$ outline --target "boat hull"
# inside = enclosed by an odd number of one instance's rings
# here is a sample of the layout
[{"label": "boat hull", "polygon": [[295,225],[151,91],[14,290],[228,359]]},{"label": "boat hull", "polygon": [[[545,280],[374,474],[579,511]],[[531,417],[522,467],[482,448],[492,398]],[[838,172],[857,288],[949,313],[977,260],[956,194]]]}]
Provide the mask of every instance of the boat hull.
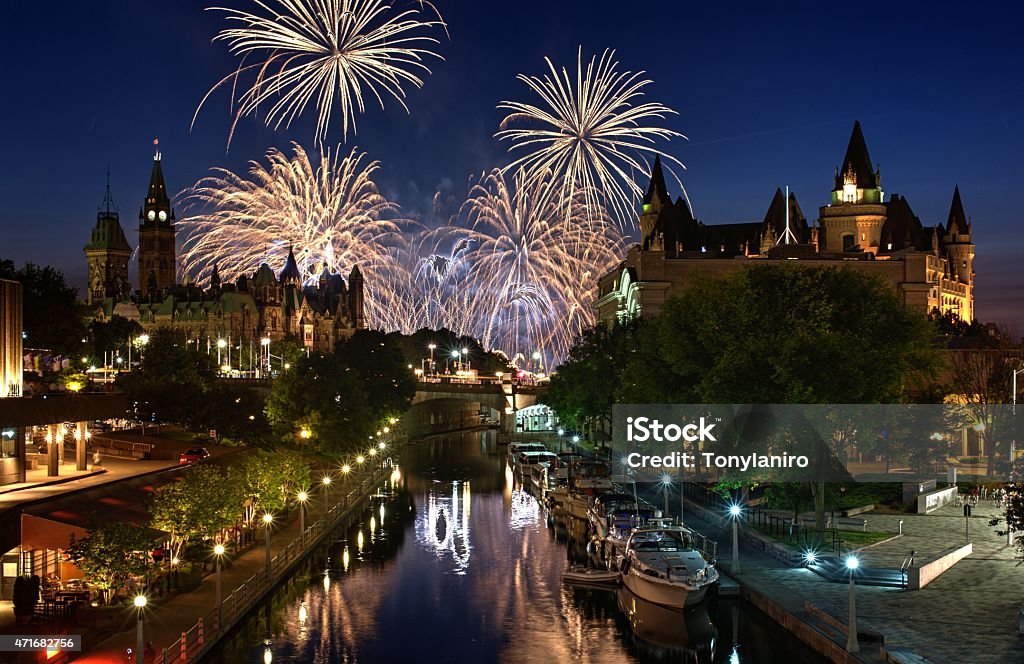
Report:
[{"label": "boat hull", "polygon": [[655,604],[680,609],[698,604],[705,598],[709,585],[693,588],[680,584],[673,584],[660,581],[636,571],[635,569],[630,569],[623,577],[622,582],[629,590],[642,599]]}]

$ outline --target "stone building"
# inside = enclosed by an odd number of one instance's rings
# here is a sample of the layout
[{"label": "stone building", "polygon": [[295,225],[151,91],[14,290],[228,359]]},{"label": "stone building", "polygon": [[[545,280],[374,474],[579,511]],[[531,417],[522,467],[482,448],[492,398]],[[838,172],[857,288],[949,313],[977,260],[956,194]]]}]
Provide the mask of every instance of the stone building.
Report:
[{"label": "stone building", "polygon": [[947,222],[926,227],[914,213],[907,199],[895,193],[885,202],[879,166],[872,167],[860,122],[854,128],[841,166],[836,167],[829,203],[820,207],[817,223],[808,223],[794,195],[776,191],[763,219],[757,223],[707,224],[694,218],[687,201],[669,197],[660,161],[656,159],[640,215],[641,243],[631,248],[623,262],[599,279],[599,291],[595,306],[602,321],[656,315],[667,298],[680,292],[695,276],[724,274],[740,268],[795,260],[810,266],[840,266],[879,275],[894,287],[906,305],[928,313],[952,313],[969,322],[974,319],[974,248],[971,223],[964,212],[959,189],[954,187]]},{"label": "stone building", "polygon": [[223,339],[235,344],[292,336],[307,348],[330,350],[336,342],[364,326],[363,276],[356,265],[346,278],[325,268],[315,283],[304,282],[292,249],[279,276],[265,262],[250,276],[243,277],[232,283],[223,283],[215,266],[206,289],[189,282],[177,283],[174,212],[165,189],[160,152],[155,153],[148,191],[140,212],[139,287],[133,294],[128,284],[128,260],[132,252],[113,206],[109,188],[90,241],[85,248],[89,269],[88,302],[95,306],[95,320],[108,321],[115,315],[139,322],[146,330],[166,326],[179,330],[189,339],[206,345]]},{"label": "stone building", "polygon": [[22,396],[23,382],[23,371],[22,344],[23,319],[22,286],[18,281],[0,280],[0,398]]}]

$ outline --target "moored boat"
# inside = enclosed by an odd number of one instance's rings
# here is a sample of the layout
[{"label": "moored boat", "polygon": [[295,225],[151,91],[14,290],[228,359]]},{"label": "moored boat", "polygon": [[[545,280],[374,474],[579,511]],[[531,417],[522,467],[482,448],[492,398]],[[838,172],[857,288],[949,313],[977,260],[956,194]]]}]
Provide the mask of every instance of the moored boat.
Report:
[{"label": "moored boat", "polygon": [[655,525],[634,529],[628,540],[621,569],[625,586],[642,599],[664,606],[682,608],[696,604],[703,600],[708,589],[718,580],[719,576],[713,564],[709,564],[696,548],[692,531],[682,526]]}]

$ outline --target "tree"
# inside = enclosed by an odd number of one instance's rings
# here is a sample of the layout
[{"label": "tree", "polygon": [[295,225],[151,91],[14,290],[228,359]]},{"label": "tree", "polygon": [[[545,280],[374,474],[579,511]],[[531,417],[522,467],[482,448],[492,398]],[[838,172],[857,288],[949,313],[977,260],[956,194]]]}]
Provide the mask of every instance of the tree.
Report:
[{"label": "tree", "polygon": [[997,457],[1001,451],[1003,458],[1008,459],[1008,450],[997,450],[997,443],[1011,425],[1008,409],[1005,405],[1011,400],[1012,372],[1021,363],[1021,351],[1013,346],[1009,339],[996,337],[991,339],[984,347],[953,349],[948,352],[952,377],[951,386],[958,399],[973,421],[974,428],[978,433],[987,462],[987,475],[992,476],[996,473]]},{"label": "tree", "polygon": [[350,337],[336,344],[335,355],[348,367],[356,371],[362,381],[373,421],[378,423],[388,416],[401,414],[409,407],[416,390],[415,378],[406,361],[398,335],[387,334],[376,330],[358,330]]},{"label": "tree", "polygon": [[103,322],[96,320],[89,325],[89,337],[92,348],[91,352],[93,357],[101,357],[106,353],[120,351],[127,357],[127,346],[130,341],[143,333],[143,327],[136,321],[130,320],[118,315],[113,315],[109,321]]},{"label": "tree", "polygon": [[252,524],[259,512],[277,512],[287,507],[289,500],[302,490],[308,488],[310,480],[310,465],[302,455],[292,451],[282,451],[271,455],[249,454],[241,463],[232,465],[228,471],[228,483],[231,487],[230,492],[243,511],[243,518],[248,525]]},{"label": "tree", "polygon": [[612,410],[623,370],[635,348],[637,323],[619,324],[609,325],[599,324],[584,331],[570,351],[568,358],[551,378],[547,402],[559,415],[560,419],[572,428],[583,431],[589,431],[589,438],[596,440],[598,431],[604,432],[610,430]]},{"label": "tree", "polygon": [[276,380],[266,406],[266,413],[276,438],[287,446],[338,456],[365,443],[371,433],[376,430],[376,417],[380,410],[371,407],[363,379],[336,354],[315,354],[301,360]]},{"label": "tree", "polygon": [[152,542],[149,531],[144,527],[135,524],[119,522],[109,522],[90,530],[88,536],[78,541],[72,536],[67,552],[70,559],[84,574],[87,581],[101,592],[102,604],[108,604],[116,593],[131,577],[148,575],[152,562],[151,556]]},{"label": "tree", "polygon": [[150,512],[153,526],[170,534],[171,556],[184,560],[186,548],[190,542],[212,538],[220,531],[233,525],[242,511],[237,495],[226,489],[224,476],[218,468],[211,465],[199,464],[190,468],[183,481],[165,485],[157,489],[150,504]]},{"label": "tree", "polygon": [[135,405],[137,417],[143,421],[178,423],[189,423],[202,408],[204,394],[212,385],[215,379],[213,361],[205,352],[187,346],[184,336],[179,332],[169,328],[160,328],[149,333],[149,341],[141,352],[140,366],[130,372],[118,376],[118,383]]},{"label": "tree", "polygon": [[81,356],[86,335],[84,311],[77,301],[77,289],[68,285],[62,272],[50,266],[39,266],[33,263],[27,263],[19,270],[11,260],[0,260],[0,278],[17,281],[22,284],[23,308],[23,327],[26,335],[25,344],[26,348],[45,349],[63,355],[77,358]]},{"label": "tree", "polygon": [[206,389],[198,409],[192,414],[189,423],[200,430],[216,430],[221,443],[220,436],[238,444],[259,447],[272,447],[270,426],[265,413],[266,399],[260,392],[232,382],[219,382],[213,384]]}]

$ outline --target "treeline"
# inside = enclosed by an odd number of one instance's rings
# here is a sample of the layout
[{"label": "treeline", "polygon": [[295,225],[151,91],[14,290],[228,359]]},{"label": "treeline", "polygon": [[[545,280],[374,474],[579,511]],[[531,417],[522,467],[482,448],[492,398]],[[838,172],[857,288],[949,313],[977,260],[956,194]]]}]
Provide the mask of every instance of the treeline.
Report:
[{"label": "treeline", "polygon": [[163,328],[152,331],[145,346],[140,348],[140,365],[119,377],[118,386],[130,396],[137,419],[149,423],[177,423],[199,432],[213,430],[231,442],[270,449],[280,446],[337,457],[364,446],[369,437],[408,408],[415,393],[415,371],[429,358],[429,344],[435,345],[436,357],[466,347],[468,360],[484,374],[508,370],[508,362],[502,354],[485,351],[476,340],[446,331],[421,330],[410,336],[363,329],[336,344],[333,352],[307,351],[290,338],[270,345],[276,377],[269,395],[232,380],[217,380],[217,354],[188,341],[179,331]]}]

